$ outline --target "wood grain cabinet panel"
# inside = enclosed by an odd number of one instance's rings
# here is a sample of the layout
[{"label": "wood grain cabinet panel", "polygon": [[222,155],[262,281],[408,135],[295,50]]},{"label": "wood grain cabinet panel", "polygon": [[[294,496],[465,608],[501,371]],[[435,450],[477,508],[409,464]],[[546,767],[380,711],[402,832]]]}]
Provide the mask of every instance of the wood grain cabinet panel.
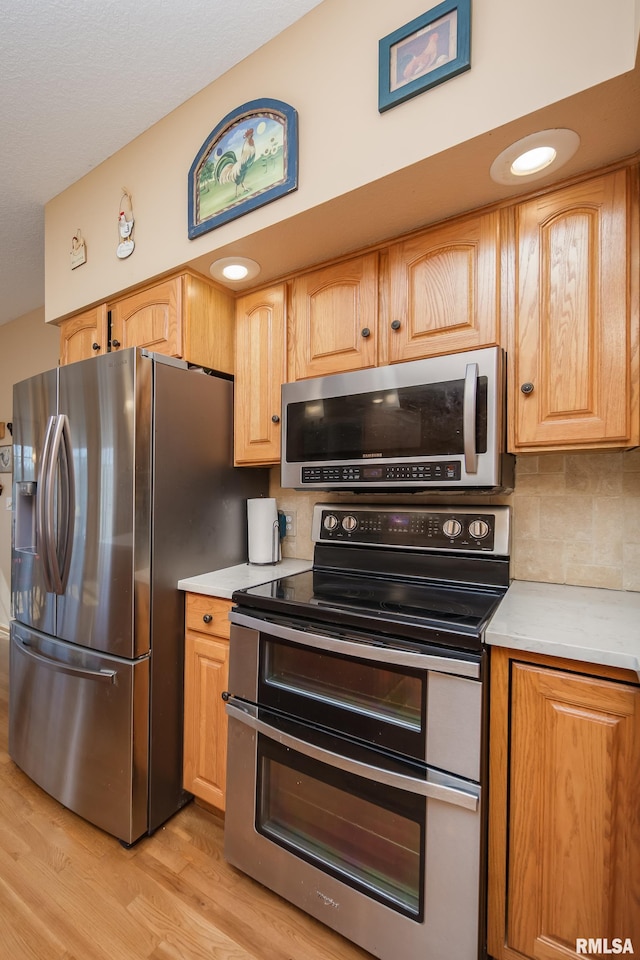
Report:
[{"label": "wood grain cabinet panel", "polygon": [[376,366],[377,360],[378,318],[378,254],[373,253],[314,271],[295,278],[292,283],[291,312],[289,325],[291,350],[288,379],[295,380]]},{"label": "wood grain cabinet panel", "polygon": [[64,320],[60,324],[60,366],[81,360],[107,352],[108,344],[107,310],[105,303]]},{"label": "wood grain cabinet panel", "polygon": [[492,729],[492,791],[490,876],[489,953],[499,960],[563,960],[577,955],[577,938],[627,939],[640,944],[640,686],[536,663],[521,662],[514,656],[508,664],[503,650],[499,652],[492,678],[492,704],[496,697],[498,722]]},{"label": "wood grain cabinet panel", "polygon": [[230,625],[228,615],[232,605],[229,600],[196,594],[187,594],[186,601],[184,720],[184,755],[183,786],[197,797],[221,810],[225,810],[226,796],[227,719],[221,694],[228,689],[229,636]]},{"label": "wood grain cabinet panel", "polygon": [[435,228],[391,246],[389,250],[389,315],[383,319],[388,346],[388,361],[393,363],[493,345],[499,342],[499,218],[497,213],[489,213]]},{"label": "wood grain cabinet panel", "polygon": [[111,306],[111,339],[112,349],[126,349],[133,346],[145,347],[156,352],[178,357],[182,355],[182,284],[180,278],[174,278],[116,301]]},{"label": "wood grain cabinet panel", "polygon": [[227,373],[234,372],[234,344],[233,340],[234,302],[232,297],[204,279],[189,273],[182,273],[169,279],[155,283],[110,303],[111,323],[111,350],[119,350],[133,346],[144,347],[154,352],[184,359],[193,364]]},{"label": "wood grain cabinet panel", "polygon": [[61,338],[61,364],[131,347],[142,347],[161,354],[178,357],[198,366],[229,374],[234,373],[234,299],[230,294],[196,274],[184,271],[165,280],[150,284],[60,322]]},{"label": "wood grain cabinet panel", "polygon": [[510,395],[512,418],[510,445],[513,451],[631,446],[638,444],[637,329],[632,325],[628,171],[621,170],[536,197],[516,207],[517,278]]},{"label": "wood grain cabinet panel", "polygon": [[236,304],[236,366],[234,402],[234,453],[236,465],[274,464],[280,461],[281,415],[281,384],[286,380],[285,323],[286,288],[283,284],[239,298]]}]

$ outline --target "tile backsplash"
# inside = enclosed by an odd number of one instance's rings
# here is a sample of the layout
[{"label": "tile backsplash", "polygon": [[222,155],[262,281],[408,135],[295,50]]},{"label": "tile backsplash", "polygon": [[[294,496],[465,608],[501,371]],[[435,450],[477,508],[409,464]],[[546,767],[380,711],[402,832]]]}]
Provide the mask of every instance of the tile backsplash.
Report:
[{"label": "tile backsplash", "polygon": [[[517,457],[515,489],[512,494],[492,497],[423,495],[388,497],[361,496],[362,502],[394,502],[410,504],[447,503],[506,503],[512,506],[512,575],[515,579],[562,583],[625,590],[640,591],[640,449],[621,453],[589,453],[530,455]],[[346,502],[354,500],[354,494],[299,493],[279,487],[279,468],[272,468],[269,493],[276,498],[279,510],[296,510],[296,537],[283,540],[283,556],[309,558],[313,557],[313,545],[310,538],[312,509],[315,502]]]}]

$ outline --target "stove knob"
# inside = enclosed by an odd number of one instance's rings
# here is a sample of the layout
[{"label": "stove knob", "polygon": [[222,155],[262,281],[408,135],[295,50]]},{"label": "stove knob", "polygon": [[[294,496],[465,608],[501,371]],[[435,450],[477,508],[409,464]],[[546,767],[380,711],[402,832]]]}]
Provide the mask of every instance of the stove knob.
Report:
[{"label": "stove knob", "polygon": [[489,534],[489,526],[487,522],[483,520],[473,520],[469,526],[469,534],[476,539],[483,539]]},{"label": "stove knob", "polygon": [[358,524],[357,520],[353,515],[348,515],[343,518],[342,523],[343,529],[347,532],[351,532],[355,530]]},{"label": "stove knob", "polygon": [[462,527],[461,523],[455,519],[448,519],[443,524],[442,531],[449,538],[455,538],[461,533]]},{"label": "stove knob", "polygon": [[338,525],[338,520],[336,516],[332,514],[327,514],[324,518],[323,525],[326,530],[331,531],[335,529]]}]

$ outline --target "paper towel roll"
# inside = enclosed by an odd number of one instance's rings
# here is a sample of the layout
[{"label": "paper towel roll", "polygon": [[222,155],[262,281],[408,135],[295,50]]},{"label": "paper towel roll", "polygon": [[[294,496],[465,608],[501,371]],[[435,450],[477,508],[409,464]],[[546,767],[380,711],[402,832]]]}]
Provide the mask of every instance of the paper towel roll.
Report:
[{"label": "paper towel roll", "polygon": [[280,561],[280,541],[277,508],[275,498],[256,498],[247,500],[248,538],[248,561],[253,564],[272,564]]}]

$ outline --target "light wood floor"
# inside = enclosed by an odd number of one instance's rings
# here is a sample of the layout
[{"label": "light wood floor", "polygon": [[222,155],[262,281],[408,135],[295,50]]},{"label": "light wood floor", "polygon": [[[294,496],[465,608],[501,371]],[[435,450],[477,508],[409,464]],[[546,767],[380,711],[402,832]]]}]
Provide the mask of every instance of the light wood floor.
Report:
[{"label": "light wood floor", "polygon": [[39,789],[13,763],[7,753],[8,642],[0,636],[0,960],[213,960],[372,960],[369,955],[226,864],[222,856],[223,820],[191,803],[154,834],[127,850],[118,842],[71,813]]}]

